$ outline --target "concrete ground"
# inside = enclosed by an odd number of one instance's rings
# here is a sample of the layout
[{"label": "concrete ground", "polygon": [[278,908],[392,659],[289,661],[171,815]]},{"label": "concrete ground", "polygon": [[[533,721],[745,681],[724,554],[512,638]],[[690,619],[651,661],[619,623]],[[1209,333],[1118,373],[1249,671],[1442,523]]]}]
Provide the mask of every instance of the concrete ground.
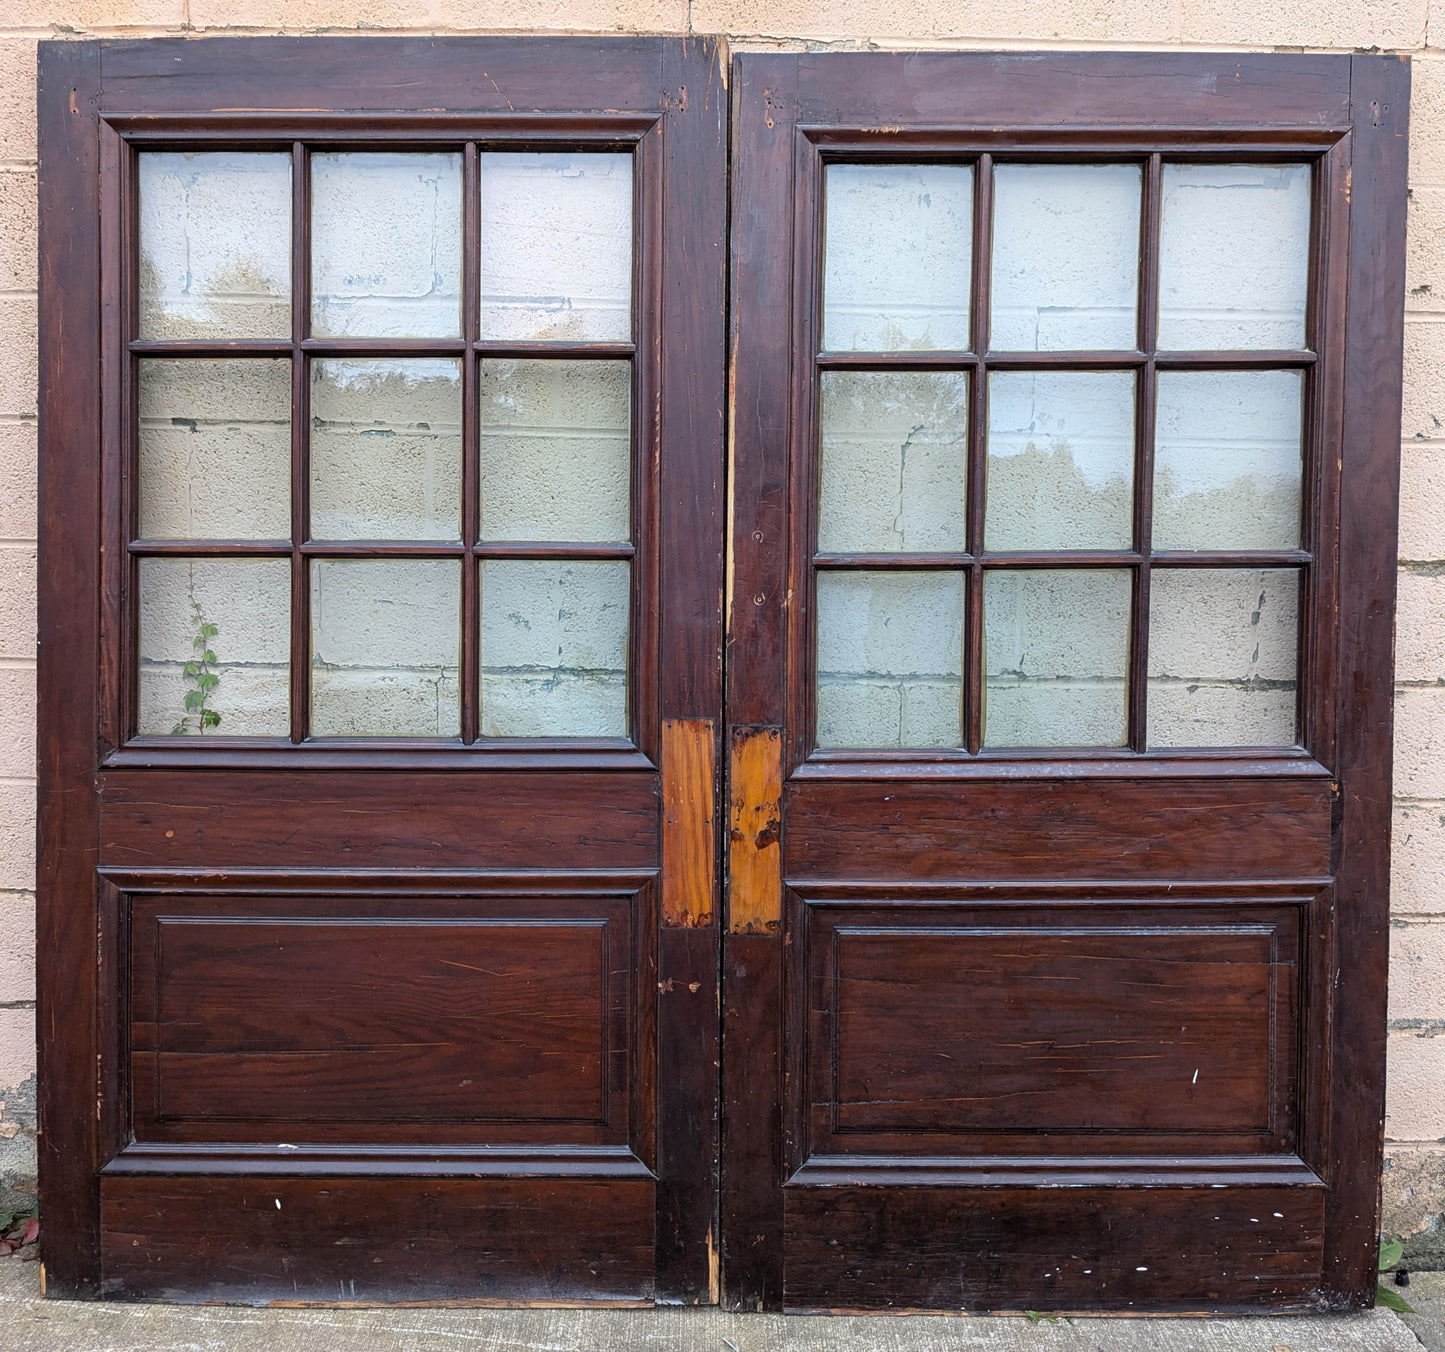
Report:
[{"label": "concrete ground", "polygon": [[36,1265],[0,1260],[0,1352],[371,1352],[1174,1352],[1422,1352],[1445,1352],[1445,1274],[1417,1274],[1406,1294],[1420,1313],[1402,1318],[1382,1309],[1360,1315],[1219,1320],[1082,1319],[1054,1324],[1018,1318],[905,1317],[846,1318],[731,1315],[705,1310],[608,1311],[444,1309],[263,1310],[232,1307],[136,1305],[41,1301]]}]

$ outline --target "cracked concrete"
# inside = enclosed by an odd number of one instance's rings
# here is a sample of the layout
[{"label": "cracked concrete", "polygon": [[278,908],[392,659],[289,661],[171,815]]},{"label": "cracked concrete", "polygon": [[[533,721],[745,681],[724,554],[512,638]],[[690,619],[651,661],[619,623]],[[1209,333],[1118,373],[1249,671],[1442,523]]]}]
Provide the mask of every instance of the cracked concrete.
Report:
[{"label": "cracked concrete", "polygon": [[905,1317],[792,1317],[677,1308],[645,1311],[517,1309],[267,1309],[41,1301],[37,1265],[0,1261],[0,1325],[8,1352],[217,1352],[264,1347],[270,1352],[658,1352],[1152,1352],[1421,1352],[1445,1352],[1445,1274],[1421,1274],[1406,1293],[1421,1313],[1403,1318],[1383,1309],[1354,1315],[1230,1319],[1087,1319],[1035,1323],[1023,1318]]}]

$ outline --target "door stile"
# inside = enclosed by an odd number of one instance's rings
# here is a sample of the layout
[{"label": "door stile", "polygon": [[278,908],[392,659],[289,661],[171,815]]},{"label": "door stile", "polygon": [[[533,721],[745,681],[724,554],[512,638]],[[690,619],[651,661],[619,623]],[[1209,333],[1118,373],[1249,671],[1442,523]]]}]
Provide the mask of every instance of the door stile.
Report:
[{"label": "door stile", "polygon": [[661,220],[663,330],[669,335],[661,360],[660,538],[669,542],[661,566],[660,682],[662,719],[663,836],[661,921],[658,946],[657,1299],[663,1303],[716,1304],[719,1298],[719,1240],[721,868],[719,820],[721,779],[723,603],[725,581],[719,543],[726,515],[725,466],[728,50],[724,39],[707,37],[666,45],[663,57],[664,97],[672,111],[661,133],[662,178],[670,187]]},{"label": "door stile", "polygon": [[777,1309],[782,1300],[782,1154],[784,941],[780,914],[772,909],[783,888],[777,824],[768,825],[768,767],[775,753],[779,781],[784,757],[785,641],[790,535],[787,441],[790,434],[790,379],[778,380],[776,372],[792,372],[796,355],[789,323],[759,323],[795,285],[792,246],[786,235],[749,228],[750,211],[738,210],[738,202],[793,219],[797,58],[786,56],[734,62],[732,84],[732,192],[729,319],[731,372],[729,407],[726,704],[730,730],[728,775],[729,851],[723,978],[722,1303],[733,1310]]},{"label": "door stile", "polygon": [[1333,1022],[1325,1284],[1334,1305],[1361,1306],[1374,1299],[1383,1135],[1392,759],[1393,614],[1396,582],[1403,326],[1409,63],[1396,57],[1354,55],[1351,59],[1352,118],[1348,308],[1345,330],[1344,410],[1341,485],[1339,652],[1336,768],[1342,795],[1331,977],[1338,1016]]},{"label": "door stile", "polygon": [[95,550],[70,544],[100,537],[100,365],[100,187],[97,107],[100,95],[99,43],[43,47],[39,79],[40,208],[40,436],[64,453],[42,457],[40,475],[39,615],[46,641],[39,649],[38,687],[47,692],[38,726],[38,947],[44,957],[38,972],[37,1019],[43,1074],[40,1089],[40,1169],[46,1177],[46,1224],[62,1241],[47,1248],[41,1287],[57,1295],[93,1296],[98,1288],[99,1216],[96,1170],[107,1148],[102,1115],[91,1108],[101,1089],[103,1018],[95,969],[100,902],[94,870],[99,850],[99,805],[93,790],[98,707],[99,637],[96,624],[100,571]]}]

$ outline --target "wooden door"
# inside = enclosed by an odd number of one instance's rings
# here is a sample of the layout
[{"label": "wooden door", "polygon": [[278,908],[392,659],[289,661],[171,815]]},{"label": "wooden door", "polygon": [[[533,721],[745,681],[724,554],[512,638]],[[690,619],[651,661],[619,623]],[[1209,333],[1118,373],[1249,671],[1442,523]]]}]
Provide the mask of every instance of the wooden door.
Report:
[{"label": "wooden door", "polygon": [[41,883],[42,1195],[51,1293],[204,1300],[697,1302],[715,1299],[717,1080],[714,770],[721,705],[724,72],[713,40],[271,39],[42,44],[41,54],[42,306]]},{"label": "wooden door", "polygon": [[745,54],[734,62],[732,547],[728,597],[729,895],[724,964],[724,1301],[733,1307],[1165,1311],[1356,1306],[1373,1301],[1383,1089],[1392,640],[1408,65],[1385,56]]}]

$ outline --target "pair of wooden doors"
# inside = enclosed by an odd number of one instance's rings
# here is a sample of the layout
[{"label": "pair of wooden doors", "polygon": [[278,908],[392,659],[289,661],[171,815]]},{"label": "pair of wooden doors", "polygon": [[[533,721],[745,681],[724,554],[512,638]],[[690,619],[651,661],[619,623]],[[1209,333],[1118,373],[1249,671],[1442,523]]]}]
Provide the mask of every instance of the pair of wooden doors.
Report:
[{"label": "pair of wooden doors", "polygon": [[715,39],[418,39],[42,44],[41,1157],[49,1289],[67,1294],[218,1300],[720,1302],[736,1308],[1163,1310],[1366,1305],[1373,1292],[1383,1070],[1391,657],[1408,66],[1384,56],[728,54]]}]

